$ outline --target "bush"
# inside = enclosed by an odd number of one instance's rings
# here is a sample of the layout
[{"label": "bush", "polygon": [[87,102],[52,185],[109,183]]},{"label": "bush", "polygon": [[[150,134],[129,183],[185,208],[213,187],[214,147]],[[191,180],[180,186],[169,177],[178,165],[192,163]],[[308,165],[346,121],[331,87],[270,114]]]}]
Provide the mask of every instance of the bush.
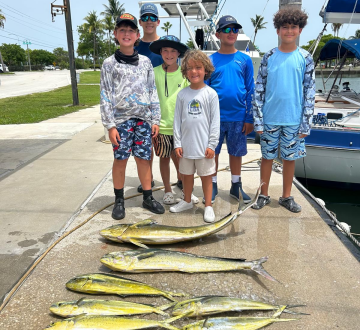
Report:
[{"label": "bush", "polygon": [[[8,66],[9,70],[10,71],[14,72],[15,71],[30,71],[30,66],[26,65],[11,65],[13,66]],[[44,70],[44,66],[42,65],[31,65],[31,71],[39,71]]]},{"label": "bush", "polygon": [[62,60],[59,64],[60,69],[69,69],[69,62],[63,61]]}]

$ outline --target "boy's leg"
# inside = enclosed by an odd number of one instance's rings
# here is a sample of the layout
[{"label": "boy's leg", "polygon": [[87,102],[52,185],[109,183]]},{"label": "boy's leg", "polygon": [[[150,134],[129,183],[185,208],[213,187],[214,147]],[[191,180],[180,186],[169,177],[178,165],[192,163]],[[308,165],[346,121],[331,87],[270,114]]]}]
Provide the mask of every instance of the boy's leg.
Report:
[{"label": "boy's leg", "polygon": [[183,182],[184,200],[188,203],[192,202],[191,201],[191,197],[192,191],[194,184],[194,175],[183,175]]},{"label": "boy's leg", "polygon": [[208,175],[210,176],[201,176],[202,184],[203,191],[205,200],[205,207],[210,206],[212,205],[211,201],[212,193],[212,175]]},{"label": "boy's leg", "polygon": [[283,193],[282,197],[285,198],[286,198],[290,197],[294,174],[295,168],[295,161],[283,160]]},{"label": "boy's leg", "polygon": [[268,193],[269,184],[272,171],[272,169],[273,159],[268,159],[262,158],[261,163],[260,173],[261,181],[263,184],[261,187],[261,194],[265,196],[266,196],[270,195]]},{"label": "boy's leg", "polygon": [[151,190],[151,174],[150,163],[148,160],[142,159],[138,157],[134,157],[137,165],[138,176],[144,191],[147,190]]},{"label": "boy's leg", "polygon": [[215,221],[215,215],[212,206],[212,189],[213,191],[212,175],[216,167],[214,159],[209,159],[205,158],[196,160],[196,167],[198,175],[201,177],[205,203],[204,217],[204,221],[210,223]]},{"label": "boy's leg", "polygon": [[177,172],[177,187],[178,185],[179,189],[183,189],[182,182],[182,176],[179,170],[179,164],[178,157],[177,159],[174,149],[171,154],[171,158],[173,162]]},{"label": "boy's leg", "polygon": [[126,167],[128,159],[118,160],[119,159],[114,159],[112,171],[113,184],[115,189],[122,189],[124,188],[125,178]]},{"label": "boy's leg", "polygon": [[165,193],[173,191],[171,190],[170,179],[170,158],[164,158],[160,157],[159,162],[160,171],[164,186],[165,186]]}]

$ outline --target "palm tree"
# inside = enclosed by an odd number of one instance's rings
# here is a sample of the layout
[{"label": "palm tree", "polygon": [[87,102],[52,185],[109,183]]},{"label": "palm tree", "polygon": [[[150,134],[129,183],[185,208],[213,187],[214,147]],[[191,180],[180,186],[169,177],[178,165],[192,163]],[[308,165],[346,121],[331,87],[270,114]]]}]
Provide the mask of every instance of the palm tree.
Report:
[{"label": "palm tree", "polygon": [[360,29],[359,29],[355,31],[355,35],[350,37],[349,39],[360,39]]},{"label": "palm tree", "polygon": [[111,16],[115,22],[117,17],[121,16],[125,11],[124,4],[119,4],[121,3],[117,0],[108,0],[108,6],[104,4],[103,5],[105,8],[104,12],[101,12],[101,15],[107,16]]},{"label": "palm tree", "polygon": [[114,26],[113,17],[109,15],[103,19],[103,25],[104,29],[108,32],[109,50],[109,56],[111,53],[111,36],[113,29],[114,31]]},{"label": "palm tree", "polygon": [[96,13],[96,11],[92,11],[87,14],[89,15],[84,18],[84,19],[86,22],[84,25],[86,29],[87,29],[89,33],[93,33],[94,43],[94,51],[93,55],[94,63],[94,72],[95,70],[95,60],[96,40],[96,34],[99,30],[103,28],[103,25],[102,20],[99,19]]},{"label": "palm tree", "polygon": [[334,35],[337,37],[338,37],[339,31],[341,28],[343,24],[341,23],[332,23],[332,30],[334,31]]},{"label": "palm tree", "polygon": [[169,30],[172,26],[173,25],[169,22],[165,22],[163,27],[160,28],[163,29],[167,34],[168,36],[168,32]]},{"label": "palm tree", "polygon": [[255,40],[258,30],[265,29],[266,29],[265,24],[266,26],[267,22],[263,22],[264,18],[264,17],[260,15],[256,15],[256,17],[255,19],[251,18],[251,21],[255,29],[254,39],[253,40],[253,44],[255,44]]},{"label": "palm tree", "polygon": [[2,10],[0,8],[0,28],[4,28],[4,23],[6,20],[5,16],[2,14]]}]

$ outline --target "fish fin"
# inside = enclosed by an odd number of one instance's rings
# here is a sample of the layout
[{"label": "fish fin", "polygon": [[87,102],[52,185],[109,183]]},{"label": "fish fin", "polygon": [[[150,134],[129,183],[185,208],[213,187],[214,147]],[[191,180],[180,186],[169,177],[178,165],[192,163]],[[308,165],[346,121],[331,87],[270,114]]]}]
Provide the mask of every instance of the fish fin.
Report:
[{"label": "fish fin", "polygon": [[75,303],[79,306],[83,303],[86,298],[84,297],[83,297],[79,299],[79,300]]},{"label": "fish fin", "polygon": [[147,249],[149,249],[146,245],[142,243],[138,240],[133,238],[130,238],[129,241],[133,244],[140,247]]},{"label": "fish fin", "polygon": [[162,311],[166,310],[172,307],[178,303],[176,302],[172,302],[172,303],[164,305],[158,307],[156,308]]},{"label": "fish fin", "polygon": [[264,257],[257,260],[252,261],[253,265],[251,267],[252,270],[270,280],[273,281],[280,283],[280,282],[273,277],[263,268],[262,263],[266,262],[268,259],[268,257]]},{"label": "fish fin", "polygon": [[[157,253],[154,251],[148,251],[150,252],[143,251],[145,252],[140,255],[136,256],[137,259],[140,260],[146,259],[154,256]],[[147,248],[148,250],[148,247]]]},{"label": "fish fin", "polygon": [[204,322],[202,327],[205,328],[207,328],[207,324],[209,319],[208,316],[205,320],[205,322]]},{"label": "fish fin", "polygon": [[239,215],[246,211],[246,210],[250,208],[255,204],[256,204],[259,196],[260,195],[261,187],[264,183],[265,182],[261,182],[260,185],[257,190],[256,193],[255,197],[249,202],[251,203],[245,204],[241,208],[239,203],[239,211],[238,213]]},{"label": "fish fin", "polygon": [[285,304],[284,306],[280,306],[278,310],[276,311],[275,312],[272,317],[272,318],[276,318],[280,317],[280,316],[282,313],[286,308]]},{"label": "fish fin", "polygon": [[145,219],[147,220],[143,220],[136,223],[128,227],[131,228],[138,228],[151,225],[156,224],[158,223],[154,220],[150,219]]},{"label": "fish fin", "polygon": [[191,313],[192,312],[189,312],[182,314],[168,319],[163,322],[167,323],[171,323],[177,320],[182,318]]}]

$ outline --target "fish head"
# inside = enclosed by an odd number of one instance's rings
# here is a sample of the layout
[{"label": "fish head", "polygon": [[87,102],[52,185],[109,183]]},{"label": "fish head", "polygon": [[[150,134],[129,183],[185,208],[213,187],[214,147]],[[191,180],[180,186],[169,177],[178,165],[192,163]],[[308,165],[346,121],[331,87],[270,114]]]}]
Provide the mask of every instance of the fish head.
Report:
[{"label": "fish head", "polygon": [[110,268],[121,269],[128,269],[133,263],[137,261],[137,256],[125,255],[122,253],[113,252],[105,255],[100,259],[101,263],[102,263]]},{"label": "fish head", "polygon": [[46,328],[46,329],[57,330],[68,330],[73,329],[74,323],[75,322],[71,319],[68,319],[64,320],[53,322],[47,327]]},{"label": "fish head", "polygon": [[104,229],[100,231],[100,235],[110,240],[117,241],[121,241],[121,237],[125,231],[129,228],[130,225],[128,224],[121,224],[119,225],[115,225]]},{"label": "fish head", "polygon": [[205,320],[201,320],[201,321],[195,323],[189,324],[183,327],[182,330],[202,330],[207,329],[203,327],[204,323]]},{"label": "fish head", "polygon": [[50,306],[50,311],[55,314],[66,317],[68,316],[75,315],[77,310],[78,310],[78,306],[77,306],[76,302],[72,301],[64,302],[66,301],[62,302],[58,302],[54,303]]},{"label": "fish head", "polygon": [[81,276],[77,276],[71,279],[66,283],[66,287],[71,290],[78,291],[83,291],[84,286],[87,284],[92,282],[92,280],[90,276],[86,275],[79,275]]},{"label": "fish head", "polygon": [[198,315],[200,310],[201,310],[201,298],[196,298],[192,299],[180,302],[175,305],[173,311],[173,315],[180,315],[193,316]]}]

